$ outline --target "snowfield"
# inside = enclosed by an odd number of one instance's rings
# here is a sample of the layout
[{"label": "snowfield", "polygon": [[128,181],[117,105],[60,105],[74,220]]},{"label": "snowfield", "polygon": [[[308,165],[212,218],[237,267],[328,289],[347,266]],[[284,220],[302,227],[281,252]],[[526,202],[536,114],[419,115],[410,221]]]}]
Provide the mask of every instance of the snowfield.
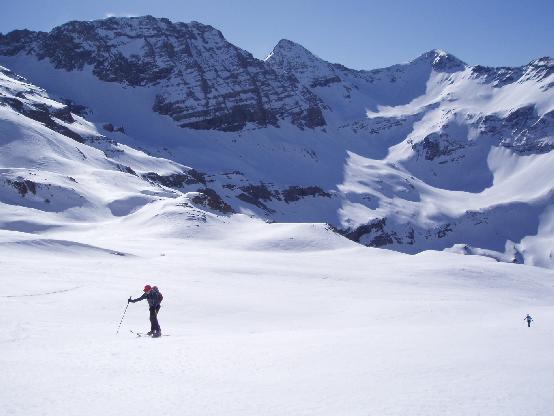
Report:
[{"label": "snowfield", "polygon": [[[216,28],[195,22],[187,24],[147,16],[67,23],[49,32],[16,31],[0,36],[0,296],[5,311],[0,316],[0,416],[76,415],[83,416],[172,415],[211,416],[552,416],[554,412],[554,60],[545,56],[519,68],[490,68],[469,65],[441,50],[432,50],[407,63],[363,72],[326,62],[292,41],[281,40],[264,62],[228,42]],[[164,336],[156,340],[135,335],[149,330],[147,302],[127,304],[128,296],[139,297],[145,284],[157,285],[164,296],[159,318]],[[536,319],[529,329],[523,319],[528,312]]]},{"label": "snowfield", "polygon": [[[1,315],[0,401],[5,415],[131,415],[144,412],[154,398],[156,415],[551,415],[554,402],[552,387],[554,380],[554,273],[547,269],[496,262],[487,258],[429,251],[413,256],[357,245],[316,224],[268,224],[239,215],[225,220],[210,218],[201,226],[169,217],[138,233],[134,224],[121,219],[102,225],[64,227],[41,236],[5,231],[0,232],[1,296],[8,312]],[[165,296],[159,318],[165,336],[158,339],[138,338],[129,331],[149,330],[147,303],[130,304],[118,335],[116,333],[128,296],[138,297],[145,283],[157,284]],[[536,320],[529,329],[523,320],[527,312]],[[176,232],[190,237],[175,239]]]}]

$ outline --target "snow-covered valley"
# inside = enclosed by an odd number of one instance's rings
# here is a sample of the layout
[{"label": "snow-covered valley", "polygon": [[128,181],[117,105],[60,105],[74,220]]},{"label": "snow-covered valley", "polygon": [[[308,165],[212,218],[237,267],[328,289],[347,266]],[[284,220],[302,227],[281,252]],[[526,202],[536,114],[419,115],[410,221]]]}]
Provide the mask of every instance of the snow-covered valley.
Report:
[{"label": "snow-covered valley", "polygon": [[[238,217],[224,224],[172,225],[195,238],[156,237],[168,229],[154,227],[147,234],[117,223],[55,233],[44,239],[32,239],[13,232],[2,232],[0,245],[2,297],[8,312],[2,315],[1,399],[5,414],[30,416],[43,414],[134,415],[144,399],[155,397],[158,414],[213,415],[365,415],[370,414],[393,415],[547,415],[551,413],[554,360],[551,351],[554,346],[554,276],[551,270],[501,263],[483,257],[427,252],[413,256],[360,246],[315,225],[268,224]],[[116,331],[129,295],[137,296],[145,283],[157,284],[165,294],[159,318],[164,335],[161,339],[138,338],[129,331],[149,330],[147,306],[143,303],[130,304],[118,335]],[[530,312],[536,320],[529,329],[522,319]]]},{"label": "snow-covered valley", "polygon": [[[184,24],[147,16],[67,23],[49,32],[16,31],[0,36],[0,295],[9,312],[0,316],[0,415],[129,415],[142,412],[143,402],[154,397],[159,415],[541,415],[552,415],[554,366],[554,61],[546,56],[519,68],[474,67],[443,51],[432,50],[405,64],[361,72],[322,60],[294,42],[281,40],[264,62],[228,42],[217,29],[195,22]],[[159,318],[164,336],[157,340],[131,334],[149,330],[147,303],[130,304],[116,335],[129,296],[139,297],[145,284],[157,285],[165,296]],[[529,329],[523,319],[528,312],[536,319]]]}]

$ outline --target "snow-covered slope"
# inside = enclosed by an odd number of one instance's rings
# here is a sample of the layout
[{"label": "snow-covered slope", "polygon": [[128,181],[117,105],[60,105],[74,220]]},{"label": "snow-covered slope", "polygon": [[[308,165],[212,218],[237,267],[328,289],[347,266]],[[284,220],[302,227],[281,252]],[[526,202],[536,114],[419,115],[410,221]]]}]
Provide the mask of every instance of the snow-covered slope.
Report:
[{"label": "snow-covered slope", "polygon": [[[66,414],[119,416],[136,415],[146,397],[154,398],[158,415],[349,415],[430,416],[479,414],[490,416],[549,415],[554,404],[551,389],[554,378],[552,354],[554,334],[553,271],[540,268],[507,264],[480,257],[431,252],[411,256],[386,250],[363,247],[313,225],[269,224],[234,215],[226,224],[201,225],[190,239],[184,216],[167,217],[176,233],[171,239],[161,221],[152,221],[149,211],[132,213],[133,221],[81,224],[80,228],[51,230],[47,238],[0,230],[1,298],[7,313],[1,314],[0,397],[4,414],[15,416]],[[159,285],[164,297],[158,319],[165,336],[158,339],[138,338],[129,331],[148,331],[148,310],[144,302],[129,305],[117,336],[116,333],[129,296],[137,297],[146,283]],[[522,319],[530,312],[535,321],[529,329]],[[139,217],[150,225],[139,228]]]},{"label": "snow-covered slope", "polygon": [[[548,416],[552,413],[554,290],[554,170],[554,63],[547,57],[520,68],[486,68],[468,65],[442,51],[433,50],[408,63],[373,71],[356,71],[324,61],[290,41],[281,41],[263,62],[227,42],[217,30],[205,25],[144,17],[68,23],[48,33],[17,31],[0,37],[0,295],[7,312],[0,315],[0,415],[66,414],[119,416],[139,414],[147,397],[149,411],[162,415],[426,415]],[[149,329],[146,304],[125,305],[129,295],[138,296],[146,283],[158,285],[165,296],[159,318],[165,337],[153,340],[130,333]],[[536,318],[530,329],[522,321],[527,312]]]},{"label": "snow-covered slope", "polygon": [[[228,43],[217,29],[194,22],[187,24],[149,17],[135,18],[113,18],[92,22],[71,22],[48,33],[16,31],[0,37],[0,63],[28,79],[19,82],[14,75],[3,75],[1,132],[4,208],[10,218],[25,207],[38,210],[52,222],[61,216],[75,215],[75,221],[127,216],[154,200],[193,201],[211,215],[247,214],[270,221],[298,223],[327,223],[349,238],[364,244],[412,253],[433,249],[491,256],[499,260],[553,267],[552,212],[554,181],[554,61],[550,58],[540,58],[521,68],[490,68],[471,66],[443,51],[432,50],[408,63],[371,71],[357,71],[323,61],[292,41],[282,40],[264,62]],[[65,195],[59,208],[40,186],[36,194],[21,191],[32,173]],[[29,220],[11,218],[11,230]],[[14,87],[18,83],[32,82],[36,86]]]}]

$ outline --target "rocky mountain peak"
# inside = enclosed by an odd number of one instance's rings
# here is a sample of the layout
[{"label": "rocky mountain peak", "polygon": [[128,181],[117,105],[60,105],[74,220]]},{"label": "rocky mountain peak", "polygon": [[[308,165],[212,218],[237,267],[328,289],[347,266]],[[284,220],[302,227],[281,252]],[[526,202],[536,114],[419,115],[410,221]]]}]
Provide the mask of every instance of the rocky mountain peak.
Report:
[{"label": "rocky mountain peak", "polygon": [[439,49],[433,49],[429,51],[424,53],[410,63],[423,63],[431,65],[434,70],[441,72],[455,72],[462,71],[466,69],[468,65],[464,62],[453,55],[448,53],[443,50]]},{"label": "rocky mountain peak", "polygon": [[306,73],[316,73],[320,76],[332,72],[332,65],[317,56],[299,44],[286,39],[281,39],[265,60],[271,67],[283,72],[294,74],[296,76]]},{"label": "rocky mountain peak", "polygon": [[543,80],[550,76],[550,75],[554,73],[554,59],[550,57],[546,56],[534,60],[529,63],[525,68],[525,72],[524,79],[528,79]]},{"label": "rocky mountain peak", "polygon": [[285,57],[291,60],[314,60],[323,61],[301,45],[287,39],[281,39],[274,48],[272,52],[268,56],[265,61],[276,59],[280,57]]},{"label": "rocky mountain peak", "polygon": [[266,64],[278,72],[286,75],[293,76],[307,86],[325,84],[329,79],[338,80],[337,69],[344,68],[340,65],[332,64],[320,58],[301,45],[292,41],[285,39],[281,39],[265,60]]},{"label": "rocky mountain peak", "polygon": [[554,58],[547,56],[543,56],[545,57],[538,58],[530,62],[530,65],[554,67]]},{"label": "rocky mountain peak", "polygon": [[48,60],[55,68],[70,71],[81,71],[88,67],[97,78],[103,81],[119,83],[133,87],[155,87],[157,92],[152,107],[154,111],[173,118],[181,127],[230,131],[241,130],[249,124],[253,127],[277,126],[285,120],[301,128],[311,128],[326,125],[316,97],[289,77],[277,73],[245,51],[227,42],[219,30],[197,22],[185,23],[173,22],[168,19],[145,16],[141,17],[115,17],[89,22],[73,21],[55,28],[50,33],[26,31],[12,32],[0,38],[0,56],[32,56],[39,60]]}]

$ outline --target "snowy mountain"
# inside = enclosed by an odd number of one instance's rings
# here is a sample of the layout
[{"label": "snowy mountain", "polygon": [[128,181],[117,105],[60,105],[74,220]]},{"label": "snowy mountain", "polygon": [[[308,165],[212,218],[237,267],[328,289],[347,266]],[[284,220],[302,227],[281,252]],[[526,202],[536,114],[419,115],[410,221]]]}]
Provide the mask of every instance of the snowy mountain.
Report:
[{"label": "snowy mountain", "polygon": [[[519,68],[473,67],[442,51],[432,50],[408,63],[362,72],[324,61],[297,44],[283,39],[263,62],[227,42],[216,28],[145,17],[67,23],[49,32],[14,31],[0,37],[0,297],[8,313],[0,314],[0,415],[29,416],[50,414],[134,416],[145,398],[159,415],[391,415],[485,415],[490,416],[551,415],[553,406],[554,272],[554,61],[546,57]],[[149,329],[147,304],[126,302],[140,295],[145,284],[157,285],[165,296],[158,317],[164,337],[153,339],[135,334]],[[530,328],[524,320],[528,313],[534,317]]]},{"label": "snowy mountain", "polygon": [[2,55],[32,55],[40,60],[48,59],[57,70],[80,71],[88,67],[97,79],[133,87],[144,86],[155,87],[154,112],[169,116],[181,127],[230,131],[240,130],[248,123],[255,123],[262,127],[276,124],[279,120],[288,119],[296,125],[312,127],[323,124],[316,97],[287,78],[279,76],[250,54],[227,42],[221,33],[212,27],[195,22],[189,24],[173,23],[167,19],[149,17],[127,19],[113,18],[92,22],[71,22],[54,29],[49,33],[22,31],[11,32],[2,39]]},{"label": "snowy mountain", "polygon": [[162,222],[168,233],[190,232],[169,226],[183,216],[195,224],[233,222],[243,214],[277,223],[328,223],[326,234],[334,231],[365,245],[415,253],[430,249],[489,256],[501,261],[518,262],[552,268],[554,228],[554,59],[544,57],[519,68],[492,68],[472,66],[441,50],[432,50],[407,63],[362,72],[322,60],[298,44],[283,39],[263,62],[228,42],[217,29],[195,22],[187,24],[149,17],[113,18],[91,22],[70,22],[47,33],[22,30],[0,35],[0,125],[0,220],[2,229],[46,234],[53,228],[108,222],[135,223],[138,228]]}]

